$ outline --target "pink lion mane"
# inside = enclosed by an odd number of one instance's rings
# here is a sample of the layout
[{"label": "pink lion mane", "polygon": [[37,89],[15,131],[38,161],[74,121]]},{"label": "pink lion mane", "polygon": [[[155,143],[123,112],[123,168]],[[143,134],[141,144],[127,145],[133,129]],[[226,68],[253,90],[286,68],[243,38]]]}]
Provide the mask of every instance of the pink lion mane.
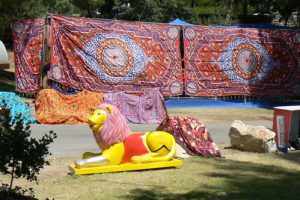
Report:
[{"label": "pink lion mane", "polygon": [[[104,123],[97,134],[94,134],[95,139],[102,151],[108,148],[117,143],[121,142],[125,141],[124,140],[131,132],[129,128],[127,120],[123,114],[122,114],[118,108],[110,104],[102,104],[97,107],[97,108],[106,111],[107,115],[107,117]],[[112,113],[108,113],[107,107],[109,107],[112,109]]]}]

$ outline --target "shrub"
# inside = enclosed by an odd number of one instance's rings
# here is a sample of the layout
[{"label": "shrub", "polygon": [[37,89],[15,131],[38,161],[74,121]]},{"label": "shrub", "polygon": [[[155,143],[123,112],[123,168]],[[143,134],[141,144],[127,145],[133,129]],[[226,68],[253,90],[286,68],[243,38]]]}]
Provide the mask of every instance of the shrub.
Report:
[{"label": "shrub", "polygon": [[[15,178],[25,178],[30,181],[35,181],[37,184],[37,174],[39,174],[40,169],[45,165],[51,164],[45,159],[47,155],[52,155],[49,151],[49,144],[52,143],[57,136],[53,131],[48,132],[40,139],[35,139],[30,137],[31,135],[30,125],[24,125],[20,120],[20,116],[18,116],[16,122],[14,126],[9,126],[8,130],[4,131],[0,128],[0,173],[11,176],[9,185],[6,184],[2,185],[0,196],[3,195],[2,198],[6,198],[15,197],[18,192],[22,197],[27,190],[23,190],[19,187],[13,188],[13,182]],[[32,189],[29,190],[32,196],[33,192]]]}]

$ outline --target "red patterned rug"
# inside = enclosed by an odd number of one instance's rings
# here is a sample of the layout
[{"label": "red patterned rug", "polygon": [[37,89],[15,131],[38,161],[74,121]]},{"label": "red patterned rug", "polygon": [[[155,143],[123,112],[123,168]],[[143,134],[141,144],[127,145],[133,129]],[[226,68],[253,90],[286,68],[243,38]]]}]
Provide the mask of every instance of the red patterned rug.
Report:
[{"label": "red patterned rug", "polygon": [[237,95],[279,97],[300,96],[300,73],[299,69],[300,57],[300,34],[295,30],[240,28],[219,28],[199,26],[184,27],[184,44],[185,54],[184,59],[185,65],[184,74],[186,94],[190,96],[222,96]]},{"label": "red patterned rug", "polygon": [[15,62],[16,90],[23,92],[30,93],[37,93],[39,88],[40,82],[40,71],[42,51],[42,42],[44,31],[44,19],[25,19],[23,20],[19,20],[12,23],[13,46],[15,58]]},{"label": "red patterned rug", "polygon": [[105,21],[82,18],[74,18],[59,16],[52,16],[51,21],[52,50],[50,71],[48,77],[66,86],[70,86],[77,89],[85,89],[102,92],[114,92],[125,91],[131,93],[138,93],[145,88],[160,87],[164,95],[169,96],[181,95],[183,86],[180,50],[180,27],[163,24],[133,22],[115,21]]}]

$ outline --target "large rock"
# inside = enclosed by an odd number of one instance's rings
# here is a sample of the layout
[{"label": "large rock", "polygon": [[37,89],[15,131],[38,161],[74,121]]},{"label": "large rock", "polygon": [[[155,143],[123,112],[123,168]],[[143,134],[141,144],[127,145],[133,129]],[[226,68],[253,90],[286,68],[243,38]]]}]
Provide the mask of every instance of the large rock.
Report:
[{"label": "large rock", "polygon": [[243,122],[239,120],[235,120],[231,126],[230,130],[229,131],[229,135],[231,143],[232,146],[236,148],[244,151],[255,152],[263,153],[272,152],[276,151],[275,134],[274,132],[269,130],[263,126],[257,126],[247,125],[243,123]]}]

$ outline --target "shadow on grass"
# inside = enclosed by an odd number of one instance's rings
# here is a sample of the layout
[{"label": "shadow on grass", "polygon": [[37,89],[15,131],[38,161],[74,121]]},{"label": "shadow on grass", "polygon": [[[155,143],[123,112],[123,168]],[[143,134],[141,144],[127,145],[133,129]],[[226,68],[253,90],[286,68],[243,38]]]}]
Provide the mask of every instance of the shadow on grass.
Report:
[{"label": "shadow on grass", "polygon": [[[10,193],[9,197],[7,197],[8,192],[8,188],[5,184],[0,187],[0,199],[7,200],[38,200],[38,199],[34,197],[34,195],[33,190],[22,189],[21,187],[16,187],[13,189],[15,190]],[[26,193],[30,193],[28,195],[24,194]]]},{"label": "shadow on grass", "polygon": [[[145,199],[149,200],[160,199],[164,200],[169,199],[210,199],[215,200],[222,199],[229,200],[236,199],[240,200],[247,199],[262,199],[271,200],[281,199],[298,200],[300,196],[300,168],[295,171],[274,166],[256,164],[252,163],[219,159],[214,165],[216,172],[210,172],[199,175],[200,179],[202,175],[213,180],[207,183],[204,182],[195,189],[195,184],[191,189],[185,193],[179,193],[175,191],[171,191],[164,185],[155,187],[145,188],[145,187],[132,190],[129,195],[125,198],[138,200],[139,199]],[[202,159],[200,160],[203,165],[212,165],[212,161],[208,159]]]},{"label": "shadow on grass", "polygon": [[20,195],[13,194],[8,198],[4,197],[6,196],[6,193],[2,192],[0,192],[0,199],[7,200],[37,200],[39,199],[30,196]]},{"label": "shadow on grass", "polygon": [[12,72],[7,71],[3,70],[0,70],[0,91],[13,92],[15,92],[15,74]]},{"label": "shadow on grass", "polygon": [[170,199],[178,199],[182,200],[187,199],[189,200],[194,199],[215,199],[214,197],[209,194],[205,192],[197,191],[193,191],[183,194],[179,194],[169,193],[165,191],[166,187],[154,187],[150,189],[143,189],[139,188],[132,191],[131,192],[132,194],[126,197],[129,199],[136,200],[144,199],[142,200],[154,200],[161,199],[165,200]]},{"label": "shadow on grass", "polygon": [[[300,164],[300,150],[296,150],[298,151],[289,151],[288,153],[278,154],[278,158],[279,157],[282,159],[290,161],[295,163]],[[300,193],[299,195],[299,200],[300,198]],[[300,192],[300,189],[299,190]]]}]

